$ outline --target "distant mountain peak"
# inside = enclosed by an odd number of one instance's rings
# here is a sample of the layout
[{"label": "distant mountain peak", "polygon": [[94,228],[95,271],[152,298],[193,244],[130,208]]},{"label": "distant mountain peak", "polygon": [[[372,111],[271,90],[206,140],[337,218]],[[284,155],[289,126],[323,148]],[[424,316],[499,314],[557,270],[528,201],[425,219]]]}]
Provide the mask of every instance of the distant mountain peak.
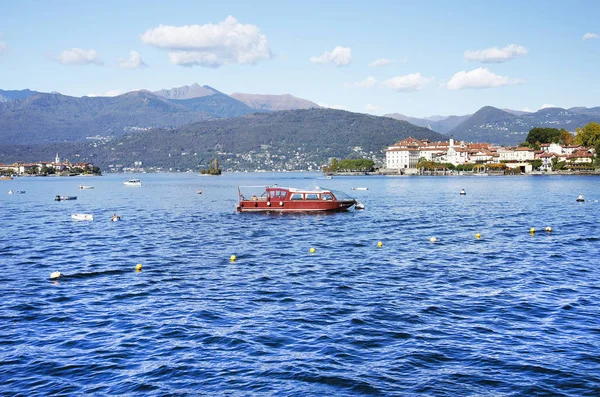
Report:
[{"label": "distant mountain peak", "polygon": [[219,92],[211,87],[206,85],[201,87],[198,83],[194,83],[189,86],[176,87],[171,89],[163,89],[152,92],[155,94],[163,97],[169,99],[189,99],[203,97],[213,95]]}]

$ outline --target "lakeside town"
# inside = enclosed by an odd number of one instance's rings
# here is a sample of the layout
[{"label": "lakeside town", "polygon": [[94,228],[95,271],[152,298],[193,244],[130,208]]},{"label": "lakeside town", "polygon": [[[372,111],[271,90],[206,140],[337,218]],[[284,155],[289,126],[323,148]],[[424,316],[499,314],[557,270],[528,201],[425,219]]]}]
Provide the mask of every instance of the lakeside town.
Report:
[{"label": "lakeside town", "polygon": [[[302,167],[296,160],[303,154],[298,151],[286,162],[289,167],[268,169],[274,165],[272,156],[266,155],[264,164],[253,170],[225,169],[227,171],[321,171],[328,174],[438,175],[482,175],[486,174],[501,175],[552,173],[577,173],[594,174],[598,173],[597,145],[593,145],[600,130],[599,123],[590,123],[582,129],[578,129],[573,133],[552,128],[532,128],[526,141],[517,146],[503,146],[482,142],[455,141],[451,136],[447,141],[420,140],[410,137],[399,141],[382,150],[385,154],[384,160],[372,153],[364,153],[360,147],[353,148],[354,157],[341,160],[330,158],[327,163],[320,166],[313,162]],[[61,160],[57,152],[54,161],[40,161],[32,163],[17,162],[9,165],[0,163],[0,174],[5,177],[18,176],[46,176],[97,175],[101,174],[99,167],[87,162],[72,163],[67,160]],[[159,167],[142,167],[143,161],[135,161],[132,167],[115,168],[109,165],[109,172],[181,172],[182,170],[170,168],[166,170]],[[209,167],[220,172],[219,159],[213,158]],[[207,169],[201,169],[200,173],[208,173]],[[269,149],[268,145],[264,145],[263,149]],[[183,172],[196,172],[188,169]]]},{"label": "lakeside town", "polygon": [[32,163],[17,162],[9,165],[0,163],[0,174],[6,178],[14,176],[47,176],[51,175],[62,176],[85,175],[101,175],[100,169],[92,164],[87,162],[72,163],[66,160],[62,160],[57,153],[55,157],[54,161],[40,161]]}]

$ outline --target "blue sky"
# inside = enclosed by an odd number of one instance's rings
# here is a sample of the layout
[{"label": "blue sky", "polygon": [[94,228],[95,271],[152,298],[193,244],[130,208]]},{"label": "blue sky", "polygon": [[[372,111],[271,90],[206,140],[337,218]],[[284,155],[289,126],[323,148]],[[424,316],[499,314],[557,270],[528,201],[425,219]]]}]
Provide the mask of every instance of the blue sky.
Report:
[{"label": "blue sky", "polygon": [[600,1],[274,1],[270,2],[228,1],[14,1],[0,0],[0,89],[18,90],[27,88],[45,92],[57,91],[66,95],[112,95],[138,89],[158,90],[197,83],[211,86],[225,93],[282,94],[288,93],[323,105],[378,115],[395,112],[417,117],[471,113],[486,105],[503,108],[536,110],[548,104],[561,107],[600,106],[600,44]]}]

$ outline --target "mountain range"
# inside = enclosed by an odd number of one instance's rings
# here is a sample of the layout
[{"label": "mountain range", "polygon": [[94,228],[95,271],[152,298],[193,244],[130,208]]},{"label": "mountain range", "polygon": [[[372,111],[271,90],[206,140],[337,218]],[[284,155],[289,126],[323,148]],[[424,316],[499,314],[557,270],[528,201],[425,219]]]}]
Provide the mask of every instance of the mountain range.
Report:
[{"label": "mountain range", "polygon": [[544,108],[534,112],[527,112],[508,109],[500,109],[490,106],[486,106],[471,115],[425,118],[415,118],[396,113],[388,114],[384,116],[406,121],[450,136],[457,140],[463,140],[469,142],[488,142],[503,145],[516,145],[523,142],[532,128],[537,127],[563,128],[573,133],[577,128],[594,121],[600,122],[600,107],[589,108],[583,107],[574,107],[569,109],[557,108]]},{"label": "mountain range", "polygon": [[[445,141],[450,135],[457,140],[513,145],[523,142],[532,127],[556,127],[571,131],[592,121],[600,121],[600,107],[546,108],[533,113],[485,106],[471,115],[437,116],[416,118],[394,113],[382,117],[348,112],[338,113],[307,100],[288,95],[225,94],[207,85],[192,85],[150,92],[146,90],[134,91],[114,97],[73,97],[55,93],[43,93],[30,90],[10,91],[0,90],[0,159],[5,162],[12,158],[28,161],[40,160],[32,154],[39,150],[61,151],[68,146],[82,156],[89,152],[86,148],[92,138],[97,147],[99,141],[117,142],[125,149],[130,142],[135,142],[138,148],[129,148],[143,157],[159,159],[157,152],[171,153],[170,145],[174,142],[187,142],[180,148],[196,147],[196,153],[214,154],[217,146],[225,152],[231,150],[238,156],[257,149],[257,145],[267,145],[274,152],[290,154],[294,146],[311,151],[305,155],[313,159],[357,154],[348,150],[350,144],[375,153],[382,160],[384,148],[407,136]],[[197,146],[190,137],[195,137],[214,146]],[[85,142],[87,137],[88,143],[81,145],[67,145],[74,142]],[[111,153],[103,153],[108,158],[118,161]],[[219,142],[210,134],[220,134]],[[112,153],[121,153],[117,148],[111,148]]]},{"label": "mountain range", "polygon": [[63,143],[55,142],[39,145],[0,145],[0,158],[5,162],[12,162],[28,158],[41,159],[52,159],[57,151],[64,158],[80,161],[89,161],[103,168],[118,164],[132,166],[134,161],[142,161],[145,166],[163,167],[179,169],[196,169],[200,166],[206,166],[211,158],[218,157],[223,168],[242,170],[268,167],[272,169],[305,169],[309,166],[317,167],[333,157],[342,158],[368,157],[382,159],[382,148],[410,136],[420,139],[441,140],[445,137],[426,128],[415,126],[407,122],[382,117],[331,109],[314,108],[251,114],[239,117],[207,120],[177,128],[131,132],[113,140]]}]

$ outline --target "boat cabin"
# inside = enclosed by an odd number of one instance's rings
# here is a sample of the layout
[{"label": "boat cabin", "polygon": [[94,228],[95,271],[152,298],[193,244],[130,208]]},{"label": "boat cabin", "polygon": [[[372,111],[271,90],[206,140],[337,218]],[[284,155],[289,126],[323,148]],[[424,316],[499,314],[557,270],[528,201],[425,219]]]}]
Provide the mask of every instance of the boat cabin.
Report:
[{"label": "boat cabin", "polygon": [[[278,211],[282,212],[293,211],[330,211],[347,209],[355,204],[355,200],[343,193],[318,188],[312,189],[301,189],[280,187],[275,185],[266,187],[252,186],[246,186],[238,188],[240,202],[236,206],[238,211]],[[255,192],[257,188],[261,188],[263,192]],[[248,196],[247,191],[253,191]],[[243,187],[244,193],[241,192]]]}]

